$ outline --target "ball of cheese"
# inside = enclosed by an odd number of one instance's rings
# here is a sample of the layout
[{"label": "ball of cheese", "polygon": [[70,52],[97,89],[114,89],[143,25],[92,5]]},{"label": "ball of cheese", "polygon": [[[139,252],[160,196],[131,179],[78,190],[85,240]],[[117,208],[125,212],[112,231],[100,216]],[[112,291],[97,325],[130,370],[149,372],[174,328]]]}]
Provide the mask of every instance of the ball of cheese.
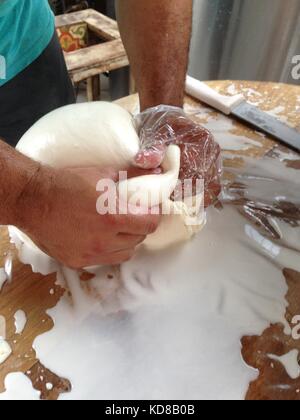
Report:
[{"label": "ball of cheese", "polygon": [[[127,111],[115,104],[102,102],[94,102],[67,106],[56,110],[45,116],[34,125],[23,137],[16,148],[26,156],[55,168],[95,166],[102,168],[109,166],[119,170],[125,169],[134,164],[134,158],[139,150],[139,139],[131,116]],[[140,203],[146,203],[151,195],[151,205],[162,205],[164,199],[172,210],[177,210],[177,214],[165,214],[157,232],[149,236],[144,245],[152,250],[160,249],[189,239],[197,231],[201,229],[204,223],[204,219],[193,213],[192,208],[182,202],[174,202],[170,199],[179,177],[180,167],[180,150],[177,146],[173,145],[168,148],[165,159],[162,165],[163,171],[162,175],[149,175],[122,181],[119,186],[119,195],[126,194],[129,198],[132,191],[139,190]],[[26,244],[34,246],[30,239],[22,233],[18,232],[19,237]]]}]

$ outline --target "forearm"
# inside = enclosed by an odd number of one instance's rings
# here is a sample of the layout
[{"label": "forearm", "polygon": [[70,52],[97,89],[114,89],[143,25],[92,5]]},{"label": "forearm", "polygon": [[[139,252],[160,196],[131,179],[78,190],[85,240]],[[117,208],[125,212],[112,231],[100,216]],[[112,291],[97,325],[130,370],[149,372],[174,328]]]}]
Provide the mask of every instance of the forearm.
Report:
[{"label": "forearm", "polygon": [[35,204],[40,205],[37,202],[40,196],[40,188],[41,182],[37,183],[36,180],[42,171],[41,165],[24,156],[5,143],[0,141],[0,218],[0,224],[5,225],[13,224],[25,229],[27,221],[29,222],[29,213],[33,211]]},{"label": "forearm", "polygon": [[185,78],[187,70],[192,22],[192,14],[193,0],[117,0],[117,10],[119,26],[124,44],[128,54],[132,70],[140,97],[142,110],[162,104],[183,107]]}]

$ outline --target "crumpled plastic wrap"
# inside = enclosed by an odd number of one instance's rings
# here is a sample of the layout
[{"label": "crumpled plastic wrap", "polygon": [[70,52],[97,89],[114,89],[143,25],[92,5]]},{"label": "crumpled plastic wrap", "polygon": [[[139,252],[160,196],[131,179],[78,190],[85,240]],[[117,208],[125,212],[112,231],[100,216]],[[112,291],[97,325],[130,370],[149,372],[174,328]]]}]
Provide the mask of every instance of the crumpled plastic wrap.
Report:
[{"label": "crumpled plastic wrap", "polygon": [[198,179],[204,179],[205,197],[205,202],[206,206],[214,202],[217,198],[220,192],[220,183],[222,172],[222,163],[219,145],[215,141],[213,135],[205,128],[191,120],[181,108],[161,105],[161,106],[150,108],[135,117],[135,124],[140,137],[141,145],[141,150],[136,159],[137,165],[146,169],[155,168],[159,166],[162,162],[166,148],[171,144],[175,144],[179,146],[181,150],[181,163],[180,180],[183,181],[187,179],[193,180],[193,184]]}]

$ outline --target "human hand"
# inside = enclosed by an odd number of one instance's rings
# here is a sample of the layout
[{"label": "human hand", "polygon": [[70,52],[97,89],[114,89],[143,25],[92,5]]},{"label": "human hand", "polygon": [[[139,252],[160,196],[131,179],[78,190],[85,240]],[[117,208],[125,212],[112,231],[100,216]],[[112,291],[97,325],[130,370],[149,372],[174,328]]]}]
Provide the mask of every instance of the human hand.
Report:
[{"label": "human hand", "polygon": [[171,144],[177,144],[181,150],[181,165],[180,178],[183,182],[186,179],[191,179],[194,185],[196,180],[200,179],[204,179],[205,199],[205,206],[207,207],[215,201],[221,191],[220,181],[222,170],[220,148],[209,131],[189,118],[181,108],[165,106],[159,106],[145,111],[136,117],[136,125],[140,136],[141,144],[141,150],[136,157],[136,163],[138,167],[145,168],[155,168],[162,164],[167,146]]},{"label": "human hand", "polygon": [[[110,179],[117,183],[119,174],[111,169],[101,170],[94,168],[72,168],[60,170],[55,170],[46,167],[42,167],[35,178],[26,188],[22,196],[24,214],[20,228],[46,253],[66,266],[76,269],[103,264],[115,265],[129,260],[134,254],[136,247],[143,242],[148,234],[154,233],[160,221],[160,215],[145,214],[145,209],[135,209],[135,214],[129,213],[125,215],[114,214],[99,215],[96,210],[96,205],[99,194],[96,190],[97,183],[102,179]],[[152,172],[135,168],[128,171],[128,178],[147,174]]]}]

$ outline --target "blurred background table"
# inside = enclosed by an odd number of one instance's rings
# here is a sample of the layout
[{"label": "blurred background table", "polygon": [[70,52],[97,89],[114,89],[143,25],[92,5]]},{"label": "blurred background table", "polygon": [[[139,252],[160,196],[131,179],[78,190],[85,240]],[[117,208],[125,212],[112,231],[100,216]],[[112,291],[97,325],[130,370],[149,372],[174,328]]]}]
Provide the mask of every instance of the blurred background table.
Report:
[{"label": "blurred background table", "polygon": [[128,67],[129,63],[124,46],[122,42],[116,21],[92,9],[88,9],[80,11],[56,16],[56,27],[60,42],[64,52],[67,68],[70,76],[74,85],[87,80],[87,97],[88,101],[100,100],[101,96],[100,75],[106,73],[119,69]]}]

